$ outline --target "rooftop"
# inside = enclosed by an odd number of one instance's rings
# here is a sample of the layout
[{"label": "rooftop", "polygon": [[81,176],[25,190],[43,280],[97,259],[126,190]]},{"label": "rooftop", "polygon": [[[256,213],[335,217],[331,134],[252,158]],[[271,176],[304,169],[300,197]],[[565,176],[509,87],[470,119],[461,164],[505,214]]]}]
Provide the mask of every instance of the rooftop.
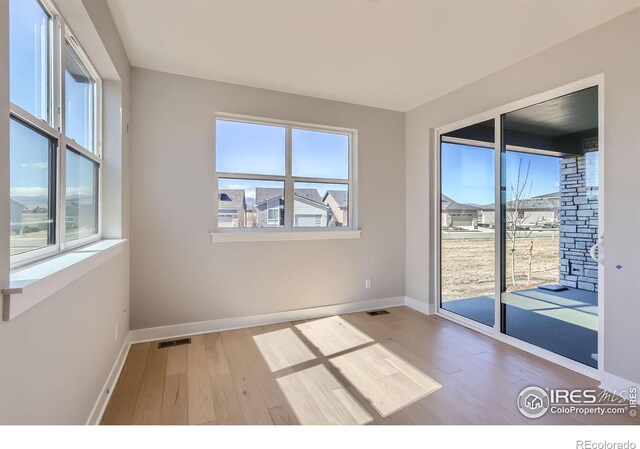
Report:
[{"label": "rooftop", "polygon": [[[284,189],[276,188],[256,188],[256,204],[260,204],[273,199],[282,198],[284,195]],[[322,199],[316,189],[294,189],[294,195],[301,198],[323,205]]]},{"label": "rooftop", "polygon": [[246,209],[245,196],[245,191],[241,189],[220,189],[219,193],[218,202],[218,209]]},{"label": "rooftop", "polygon": [[348,208],[348,191],[344,190],[328,190],[324,196],[323,201],[325,201],[330,194],[334,199],[340,208]]}]

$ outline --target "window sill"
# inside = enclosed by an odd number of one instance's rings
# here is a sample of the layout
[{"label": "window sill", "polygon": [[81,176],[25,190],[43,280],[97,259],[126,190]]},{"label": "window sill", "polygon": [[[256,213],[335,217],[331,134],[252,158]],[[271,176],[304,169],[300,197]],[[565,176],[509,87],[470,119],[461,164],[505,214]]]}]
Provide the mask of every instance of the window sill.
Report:
[{"label": "window sill", "polygon": [[10,287],[1,291],[4,297],[3,306],[3,317],[5,321],[11,320],[35,306],[66,286],[103,264],[123,251],[125,240],[103,240],[75,249],[15,270],[10,276]]},{"label": "window sill", "polygon": [[361,237],[361,230],[340,230],[324,231],[315,230],[311,231],[262,231],[240,232],[221,232],[211,233],[211,239],[213,243],[248,242],[281,241],[327,240],[334,239],[356,239]]}]

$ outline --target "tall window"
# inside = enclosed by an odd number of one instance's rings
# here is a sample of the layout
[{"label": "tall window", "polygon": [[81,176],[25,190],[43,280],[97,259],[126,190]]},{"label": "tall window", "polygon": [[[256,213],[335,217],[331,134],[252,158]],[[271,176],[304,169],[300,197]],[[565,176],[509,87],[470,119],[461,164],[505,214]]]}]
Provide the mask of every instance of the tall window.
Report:
[{"label": "tall window", "polygon": [[[353,228],[351,208],[353,204],[353,162],[354,131],[324,127],[258,119],[247,119],[234,116],[220,115],[216,121],[216,174],[218,219],[216,228],[273,228],[283,230],[293,230],[301,228]],[[240,219],[229,221],[228,213],[235,214]]]},{"label": "tall window", "polygon": [[100,238],[100,183],[101,161],[100,129],[101,81],[96,71],[60,15],[48,0],[9,0],[10,51],[10,245],[13,266]]}]

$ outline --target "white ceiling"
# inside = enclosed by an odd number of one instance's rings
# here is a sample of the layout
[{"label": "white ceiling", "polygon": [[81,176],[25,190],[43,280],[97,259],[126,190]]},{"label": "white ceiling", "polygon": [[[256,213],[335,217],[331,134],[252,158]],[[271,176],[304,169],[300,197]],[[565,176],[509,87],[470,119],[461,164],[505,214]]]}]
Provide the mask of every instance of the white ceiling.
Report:
[{"label": "white ceiling", "polygon": [[395,1],[357,0],[351,1],[299,0],[295,1],[133,0],[107,0],[132,65],[155,70],[402,111],[406,111],[485,76],[639,6],[640,0],[618,1],[531,1]]}]

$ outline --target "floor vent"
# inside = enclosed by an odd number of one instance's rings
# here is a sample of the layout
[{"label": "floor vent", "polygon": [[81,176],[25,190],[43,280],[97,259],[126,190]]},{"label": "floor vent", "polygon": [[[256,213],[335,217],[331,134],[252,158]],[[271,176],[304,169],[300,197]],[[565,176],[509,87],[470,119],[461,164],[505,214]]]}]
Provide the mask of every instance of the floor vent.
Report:
[{"label": "floor vent", "polygon": [[159,349],[176,346],[188,344],[191,344],[191,338],[183,338],[185,339],[180,339],[160,342],[158,346]]},{"label": "floor vent", "polygon": [[377,310],[375,311],[371,311],[366,313],[371,316],[384,315],[388,314],[390,313],[386,310]]}]

